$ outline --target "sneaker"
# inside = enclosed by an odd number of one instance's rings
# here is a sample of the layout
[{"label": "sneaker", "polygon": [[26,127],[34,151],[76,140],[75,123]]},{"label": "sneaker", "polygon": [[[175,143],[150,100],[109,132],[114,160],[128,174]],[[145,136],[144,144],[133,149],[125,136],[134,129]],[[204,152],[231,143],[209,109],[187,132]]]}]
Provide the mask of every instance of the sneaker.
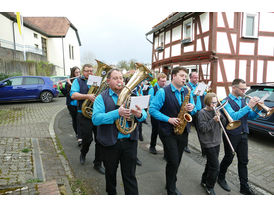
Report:
[{"label": "sneaker", "polygon": [[156,151],[155,147],[150,147],[149,150],[149,152],[153,154],[157,154],[157,149]]},{"label": "sneaker", "polygon": [[187,145],[184,149],[185,152],[190,153],[192,152],[190,150]]},{"label": "sneaker", "polygon": [[246,195],[255,195],[254,191],[250,189],[252,188],[248,187],[242,188],[241,186],[240,192],[241,194]]},{"label": "sneaker", "polygon": [[205,189],[208,195],[216,195],[216,194],[213,188],[208,188],[206,185]]},{"label": "sneaker", "polygon": [[100,174],[104,175],[105,173],[105,169],[100,165],[94,165],[94,169],[100,173]]},{"label": "sneaker", "polygon": [[137,158],[136,163],[138,166],[142,166],[142,162]]}]

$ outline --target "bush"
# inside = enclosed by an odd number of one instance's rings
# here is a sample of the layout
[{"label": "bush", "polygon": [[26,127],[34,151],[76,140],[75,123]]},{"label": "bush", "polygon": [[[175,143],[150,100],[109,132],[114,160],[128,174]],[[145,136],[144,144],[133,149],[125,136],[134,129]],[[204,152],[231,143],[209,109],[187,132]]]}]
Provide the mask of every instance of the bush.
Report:
[{"label": "bush", "polygon": [[0,81],[1,81],[7,78],[15,76],[20,76],[23,74],[19,73],[14,73],[10,74],[0,73]]}]

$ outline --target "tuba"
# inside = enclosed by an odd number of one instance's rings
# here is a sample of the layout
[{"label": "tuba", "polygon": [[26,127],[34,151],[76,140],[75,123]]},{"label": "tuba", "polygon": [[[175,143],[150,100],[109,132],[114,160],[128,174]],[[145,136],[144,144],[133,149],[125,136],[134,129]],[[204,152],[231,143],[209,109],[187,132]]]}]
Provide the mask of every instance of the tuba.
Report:
[{"label": "tuba", "polygon": [[189,87],[187,86],[186,86],[188,90],[188,94],[185,97],[184,101],[181,106],[180,111],[177,118],[179,118],[181,120],[179,125],[175,126],[174,127],[174,133],[178,135],[181,135],[183,133],[186,126],[188,122],[192,122],[192,116],[187,112],[185,108],[186,104],[188,104],[190,96],[191,91]]},{"label": "tuba", "polygon": [[[130,98],[131,94],[135,87],[145,79],[149,77],[152,74],[150,70],[145,66],[139,63],[135,63],[136,69],[136,71],[129,81],[124,87],[119,95],[117,103],[117,106],[125,105],[125,108],[129,108],[130,102]],[[131,120],[128,120],[123,117],[121,117],[115,121],[116,126],[119,131],[120,132],[124,134],[129,134],[134,131],[137,125],[137,123],[133,120],[135,120],[133,114],[130,119]],[[129,127],[127,125],[128,123]]]},{"label": "tuba", "polygon": [[[261,117],[265,118],[271,116],[274,112],[274,108],[270,108],[266,106],[263,102],[259,102],[251,109]],[[245,95],[244,96],[244,97],[247,103],[247,100],[252,98],[251,96]],[[258,110],[262,110],[262,112],[260,113],[256,111],[256,107]]]},{"label": "tuba", "polygon": [[[96,61],[98,65],[97,72],[96,70],[95,76],[100,76],[102,77],[102,81],[100,87],[98,86],[91,86],[88,92],[88,94],[95,94],[96,96],[98,95],[108,87],[107,83],[106,82],[106,78],[108,71],[110,71],[112,68],[104,63],[98,60],[96,60]],[[83,115],[87,118],[91,119],[93,111],[93,102],[88,99],[87,99],[83,102],[81,110]]]},{"label": "tuba", "polygon": [[[222,108],[222,110],[226,117],[229,123],[227,124],[226,129],[228,130],[232,130],[237,128],[241,125],[241,121],[239,120],[234,121],[225,109],[226,108]],[[221,106],[221,103],[218,98],[218,102]]]}]

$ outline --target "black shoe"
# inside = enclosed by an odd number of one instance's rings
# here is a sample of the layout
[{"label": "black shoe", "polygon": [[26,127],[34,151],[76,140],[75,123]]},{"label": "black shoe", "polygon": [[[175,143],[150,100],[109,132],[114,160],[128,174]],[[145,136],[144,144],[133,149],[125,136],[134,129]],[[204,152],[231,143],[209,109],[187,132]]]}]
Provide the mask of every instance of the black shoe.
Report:
[{"label": "black shoe", "polygon": [[80,147],[82,144],[82,139],[78,139],[78,146]]},{"label": "black shoe", "polygon": [[219,177],[217,181],[220,186],[225,190],[229,192],[231,191],[231,190],[225,179],[219,179]]},{"label": "black shoe", "polygon": [[85,162],[85,155],[82,155],[82,152],[80,155],[80,163],[83,165]]},{"label": "black shoe", "polygon": [[142,166],[142,162],[137,158],[136,163],[138,166]]},{"label": "black shoe", "polygon": [[155,147],[150,147],[149,150],[149,152],[153,154],[157,154],[157,149],[156,151]]},{"label": "black shoe", "polygon": [[94,165],[94,169],[99,172],[99,173],[104,175],[105,173],[105,169],[100,165]]},{"label": "black shoe", "polygon": [[205,189],[207,193],[207,194],[212,195],[216,195],[216,194],[213,188],[208,188],[206,185]]},{"label": "black shoe", "polygon": [[252,191],[250,187],[244,187],[246,188],[241,188],[240,191],[241,194],[248,195],[255,195],[254,191]]},{"label": "black shoe", "polygon": [[190,153],[191,153],[187,145],[184,149],[185,152]]},{"label": "black shoe", "polygon": [[175,195],[182,195],[182,194],[176,187],[175,190]]}]

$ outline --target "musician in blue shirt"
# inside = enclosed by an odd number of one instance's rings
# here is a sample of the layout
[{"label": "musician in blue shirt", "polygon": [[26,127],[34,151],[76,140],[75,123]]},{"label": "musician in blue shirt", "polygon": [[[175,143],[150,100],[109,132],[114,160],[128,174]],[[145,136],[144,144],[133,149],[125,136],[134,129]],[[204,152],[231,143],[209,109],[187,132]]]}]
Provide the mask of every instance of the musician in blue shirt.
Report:
[{"label": "musician in blue shirt", "polygon": [[187,69],[183,67],[177,67],[173,69],[171,74],[172,78],[171,84],[165,87],[160,89],[156,94],[150,106],[149,112],[155,119],[159,120],[159,135],[163,140],[164,146],[164,150],[166,157],[167,162],[166,169],[166,184],[167,194],[172,195],[178,195],[182,193],[176,188],[177,174],[178,168],[180,164],[183,152],[187,142],[189,130],[189,128],[185,126],[184,132],[180,135],[176,135],[174,132],[174,126],[179,125],[182,120],[178,118],[181,106],[184,102],[186,95],[190,95],[189,103],[187,101],[184,109],[192,115],[196,112],[192,95],[188,90],[184,85],[186,81],[187,73]]},{"label": "musician in blue shirt", "polygon": [[126,109],[123,105],[117,108],[118,97],[123,88],[123,77],[121,71],[117,69],[111,69],[107,76],[107,82],[110,88],[103,92],[95,99],[92,118],[93,124],[97,126],[97,130],[98,134],[97,139],[101,143],[103,152],[103,160],[105,168],[106,192],[110,195],[117,194],[116,187],[116,175],[119,161],[121,170],[125,193],[127,195],[131,195],[138,194],[138,189],[137,180],[135,175],[136,167],[137,151],[138,129],[136,128],[132,133],[127,135],[120,133],[116,126],[115,121],[119,119],[120,117],[129,118],[131,114],[140,122],[146,119],[147,113],[138,107],[135,109]]},{"label": "musician in blue shirt", "polygon": [[[234,121],[239,120],[241,121],[241,125],[233,130],[226,130],[231,143],[234,149],[237,154],[238,164],[238,172],[240,183],[240,193],[248,195],[251,195],[255,193],[250,189],[248,183],[248,172],[247,168],[248,160],[248,134],[249,132],[247,120],[256,118],[259,116],[251,109],[259,102],[260,98],[256,97],[251,98],[248,104],[246,104],[244,96],[247,89],[246,82],[241,79],[235,79],[232,83],[232,93],[223,101],[228,100],[228,102],[225,107],[225,109]],[[218,179],[217,181],[222,188],[227,191],[231,190],[227,183],[225,179],[225,175],[229,166],[232,162],[234,157],[232,153],[228,143],[225,138],[223,138],[225,155],[220,165],[220,169]]]}]

